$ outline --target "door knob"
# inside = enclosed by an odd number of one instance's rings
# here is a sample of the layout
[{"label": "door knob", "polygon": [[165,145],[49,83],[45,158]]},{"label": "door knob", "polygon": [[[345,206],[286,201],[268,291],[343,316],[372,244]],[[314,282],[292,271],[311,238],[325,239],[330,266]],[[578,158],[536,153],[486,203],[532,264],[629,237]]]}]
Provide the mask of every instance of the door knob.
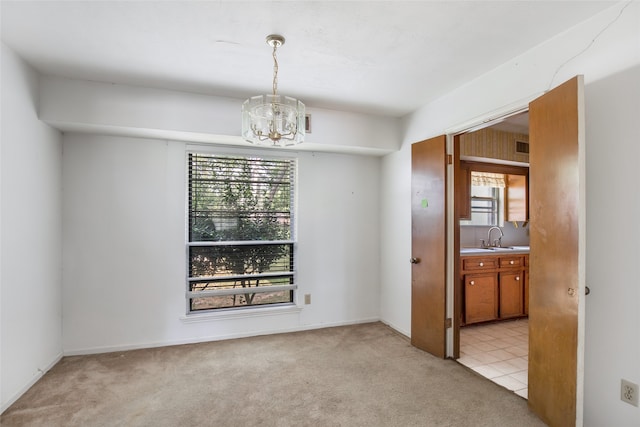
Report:
[{"label": "door knob", "polygon": [[415,264],[417,264],[421,261],[419,260],[421,259],[412,257],[411,259],[410,257],[410,263]]}]

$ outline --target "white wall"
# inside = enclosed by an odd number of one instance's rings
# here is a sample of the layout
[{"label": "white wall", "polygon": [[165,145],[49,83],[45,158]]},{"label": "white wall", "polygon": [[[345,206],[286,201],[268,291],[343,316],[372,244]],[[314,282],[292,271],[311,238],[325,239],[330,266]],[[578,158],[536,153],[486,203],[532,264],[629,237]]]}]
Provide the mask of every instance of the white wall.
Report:
[{"label": "white wall", "polygon": [[38,85],[38,74],[2,43],[2,73],[1,190],[1,265],[0,272],[1,328],[0,378],[2,411],[4,410],[49,369],[62,355],[61,327],[61,135],[38,120],[36,112]]},{"label": "white wall", "polygon": [[380,212],[382,228],[381,233],[381,261],[380,268],[381,290],[380,297],[381,301],[380,312],[381,320],[405,335],[411,336],[411,280],[409,260],[411,256],[411,143],[405,141],[400,151],[384,157],[382,162],[380,191],[381,203]]},{"label": "white wall", "polygon": [[[185,256],[185,142],[80,134],[66,134],[63,142],[64,306],[63,341],[66,354],[83,353],[219,339],[379,320],[379,197],[377,188],[380,172],[380,158],[326,153],[298,153],[298,294],[299,308],[294,310],[269,309],[260,315],[250,315],[244,312],[185,320],[186,261]],[[302,295],[311,293],[311,305],[303,305]]]},{"label": "white wall", "polygon": [[[81,80],[50,76],[43,76],[41,86],[40,119],[62,130],[180,140],[210,143],[222,143],[243,147],[247,144],[241,137],[241,124],[240,115],[242,100],[167,90]],[[307,107],[306,112],[312,116],[311,132],[306,135],[305,143],[294,149],[304,151],[345,152],[370,155],[384,155],[398,149],[400,122],[395,118]]]},{"label": "white wall", "polygon": [[612,425],[640,425],[640,409],[621,402],[618,397],[621,377],[640,385],[640,283],[637,272],[640,256],[638,245],[640,241],[640,193],[637,186],[640,181],[637,164],[640,158],[640,128],[636,125],[640,115],[640,65],[586,86],[587,177],[587,284],[592,292],[586,299],[586,339],[585,366],[586,374],[585,417],[591,426]]},{"label": "white wall", "polygon": [[[638,80],[637,67],[640,62],[640,3],[634,2],[614,6],[588,21],[545,43],[424,107],[406,118],[403,144],[399,152],[384,157],[382,168],[382,222],[393,226],[382,230],[381,319],[403,332],[410,333],[410,198],[410,144],[441,134],[462,130],[467,126],[527,105],[529,100],[577,74],[585,74],[587,118],[587,282],[592,291],[586,306],[585,404],[584,425],[597,427],[603,425],[640,426],[640,410],[619,401],[619,382],[621,377],[640,384],[639,359],[640,325],[638,315],[620,311],[624,309],[637,313],[639,300],[636,267],[640,258],[638,229],[631,218],[637,218],[637,175],[629,162],[638,160],[630,152],[637,152],[638,137],[637,124],[639,114],[637,100]],[[615,189],[600,182],[603,173],[615,172],[605,183],[615,185]],[[612,230],[614,239],[603,239],[612,222],[616,223]]]}]

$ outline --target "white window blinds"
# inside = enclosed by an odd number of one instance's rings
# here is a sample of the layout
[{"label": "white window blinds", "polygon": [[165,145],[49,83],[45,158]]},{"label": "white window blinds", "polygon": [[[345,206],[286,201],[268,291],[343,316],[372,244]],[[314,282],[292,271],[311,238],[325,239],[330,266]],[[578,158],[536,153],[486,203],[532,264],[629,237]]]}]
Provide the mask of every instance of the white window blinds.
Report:
[{"label": "white window blinds", "polygon": [[187,296],[191,311],[272,304],[293,303],[296,286],[294,282],[294,185],[296,161],[292,159],[272,159],[238,156],[222,156],[194,153],[188,155],[188,258],[189,272]]}]

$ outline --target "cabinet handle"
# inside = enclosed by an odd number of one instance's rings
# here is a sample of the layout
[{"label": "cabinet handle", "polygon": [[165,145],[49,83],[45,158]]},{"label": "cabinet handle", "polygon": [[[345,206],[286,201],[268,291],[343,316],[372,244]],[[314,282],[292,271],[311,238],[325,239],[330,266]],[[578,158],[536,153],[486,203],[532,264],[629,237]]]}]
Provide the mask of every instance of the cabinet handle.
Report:
[{"label": "cabinet handle", "polygon": [[469,283],[472,287],[475,283],[473,280],[469,282]]},{"label": "cabinet handle", "polygon": [[516,276],[515,280],[518,281],[520,280],[520,277],[518,276]]},{"label": "cabinet handle", "polygon": [[510,263],[512,266],[514,264],[514,260],[511,260]]},{"label": "cabinet handle", "polygon": [[482,263],[481,261],[479,264],[480,267],[483,267],[484,265],[483,261]]}]

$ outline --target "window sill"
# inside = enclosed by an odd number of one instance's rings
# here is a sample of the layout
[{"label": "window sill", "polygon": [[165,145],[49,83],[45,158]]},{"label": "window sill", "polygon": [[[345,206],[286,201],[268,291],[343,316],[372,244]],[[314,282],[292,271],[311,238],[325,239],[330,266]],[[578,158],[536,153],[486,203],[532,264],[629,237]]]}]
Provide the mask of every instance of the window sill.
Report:
[{"label": "window sill", "polygon": [[267,316],[293,314],[301,313],[302,308],[294,304],[287,305],[274,307],[262,307],[222,310],[215,312],[198,313],[188,314],[180,317],[180,320],[185,323],[192,323],[234,319],[251,318]]}]

